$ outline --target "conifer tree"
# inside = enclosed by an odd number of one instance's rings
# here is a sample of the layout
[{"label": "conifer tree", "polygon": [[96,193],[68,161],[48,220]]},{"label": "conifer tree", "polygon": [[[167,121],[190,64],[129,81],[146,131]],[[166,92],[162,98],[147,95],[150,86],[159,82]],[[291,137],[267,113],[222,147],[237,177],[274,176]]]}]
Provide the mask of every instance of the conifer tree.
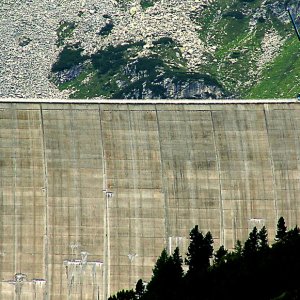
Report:
[{"label": "conifer tree", "polygon": [[145,296],[146,299],[163,299],[162,297],[166,294],[165,290],[169,288],[167,287],[168,283],[167,281],[168,277],[168,269],[169,257],[165,248],[163,250],[155,265],[153,270],[153,274],[151,279],[147,286],[147,292]]},{"label": "conifer tree", "polygon": [[172,256],[172,265],[170,269],[170,280],[172,283],[173,288],[172,291],[169,296],[173,296],[172,297],[173,300],[182,300],[183,298],[183,276],[184,274],[182,266],[183,261],[178,248],[177,246]]},{"label": "conifer tree", "polygon": [[264,252],[268,250],[269,249],[268,240],[268,235],[267,230],[265,226],[264,225],[258,233],[259,244],[258,247],[260,251]]},{"label": "conifer tree", "polygon": [[196,226],[190,231],[190,243],[188,249],[187,256],[185,260],[186,265],[190,266],[189,267],[189,271],[192,272],[198,269],[201,262],[199,261],[201,261],[199,253],[204,239],[202,232],[199,232],[198,225],[194,225]]},{"label": "conifer tree", "polygon": [[115,295],[108,298],[108,300],[136,300],[135,293],[133,290],[123,290],[119,292]]},{"label": "conifer tree", "polygon": [[241,256],[243,251],[243,246],[241,241],[239,240],[238,239],[235,245],[234,252],[234,253],[237,257]]},{"label": "conifer tree", "polygon": [[255,226],[251,232],[250,232],[249,236],[244,245],[243,254],[245,257],[249,257],[253,256],[257,252],[259,247],[259,243],[258,232],[256,227]]},{"label": "conifer tree", "polygon": [[205,253],[204,251],[205,258],[204,256],[205,261],[204,263],[206,264],[206,268],[208,268],[210,264],[209,261],[210,257],[211,259],[213,255],[213,243],[214,243],[211,232],[209,230],[205,236],[204,241],[204,245]]},{"label": "conifer tree", "polygon": [[163,250],[160,257],[159,257],[153,270],[153,275],[147,287],[147,291],[142,298],[143,299],[151,300],[180,299],[181,286],[181,282],[183,275],[182,263],[182,259],[179,253],[179,249],[177,247],[172,256],[168,256],[166,249]]},{"label": "conifer tree", "polygon": [[158,276],[162,273],[164,272],[166,266],[169,259],[169,257],[167,253],[166,249],[163,249],[163,250],[154,267],[153,272],[153,278],[154,278]]},{"label": "conifer tree", "polygon": [[296,225],[293,229],[289,230],[284,237],[285,240],[288,241],[294,241],[299,235],[300,231],[298,226]]},{"label": "conifer tree", "polygon": [[135,291],[136,297],[137,299],[141,299],[143,295],[145,292],[145,287],[143,282],[142,279],[139,279],[137,282]]},{"label": "conifer tree", "polygon": [[212,256],[213,252],[213,246],[212,248],[213,241],[211,233],[209,231],[204,237],[201,231],[200,233],[197,225],[190,231],[190,244],[188,248],[187,257],[185,261],[189,268],[189,273],[197,273],[205,271],[209,266],[209,260]]},{"label": "conifer tree", "polygon": [[278,221],[277,227],[277,231],[275,240],[278,241],[282,241],[286,234],[287,228],[285,224],[285,221],[283,217],[280,217]]},{"label": "conifer tree", "polygon": [[225,261],[225,258],[228,252],[229,251],[225,249],[223,245],[216,251],[216,253],[214,255],[215,259],[214,260],[215,265],[218,265]]},{"label": "conifer tree", "polygon": [[174,272],[175,279],[179,282],[182,279],[183,275],[183,270],[182,265],[183,261],[181,256],[180,255],[179,249],[177,246],[172,256]]}]

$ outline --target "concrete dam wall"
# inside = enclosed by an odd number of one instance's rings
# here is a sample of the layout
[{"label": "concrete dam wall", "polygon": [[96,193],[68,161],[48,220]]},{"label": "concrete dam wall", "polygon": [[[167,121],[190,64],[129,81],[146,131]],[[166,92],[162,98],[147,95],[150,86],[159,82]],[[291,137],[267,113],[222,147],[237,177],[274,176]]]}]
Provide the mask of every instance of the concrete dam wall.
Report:
[{"label": "concrete dam wall", "polygon": [[188,233],[197,223],[203,232],[210,230],[213,235],[216,249],[221,243],[231,249],[238,239],[244,241],[253,227],[267,225],[270,241],[274,238],[278,217],[283,216],[289,227],[299,224],[300,204],[300,105],[296,103],[238,104],[88,104],[0,103],[0,299],[105,299],[117,290],[133,287],[139,278],[149,281],[155,261],[165,246],[171,253],[178,245],[184,255],[189,244]]}]

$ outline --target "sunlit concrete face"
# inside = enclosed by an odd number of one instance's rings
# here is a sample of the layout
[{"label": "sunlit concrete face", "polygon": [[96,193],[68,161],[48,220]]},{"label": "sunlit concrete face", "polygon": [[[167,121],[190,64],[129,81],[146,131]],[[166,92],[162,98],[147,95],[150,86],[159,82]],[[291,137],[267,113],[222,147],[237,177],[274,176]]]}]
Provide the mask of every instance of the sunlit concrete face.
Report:
[{"label": "sunlit concrete face", "polygon": [[267,226],[271,243],[274,237],[277,221],[280,216],[284,217],[289,227],[299,224],[300,164],[300,105],[295,103],[285,104],[219,104],[215,105],[105,104],[52,104],[0,103],[0,281],[0,299],[106,299],[108,295],[124,288],[132,288],[140,277],[149,281],[155,261],[165,246],[171,253],[178,245],[184,255],[189,242],[188,238],[189,230],[197,224],[203,232],[210,230],[213,235],[216,249],[221,243],[231,249],[238,239],[244,241],[253,227]]}]

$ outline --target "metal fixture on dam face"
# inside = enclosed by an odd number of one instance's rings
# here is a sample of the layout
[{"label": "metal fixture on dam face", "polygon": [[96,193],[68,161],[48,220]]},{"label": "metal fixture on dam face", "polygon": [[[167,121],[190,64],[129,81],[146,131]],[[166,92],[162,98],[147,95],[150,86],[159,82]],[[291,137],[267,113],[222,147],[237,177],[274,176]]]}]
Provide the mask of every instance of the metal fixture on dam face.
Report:
[{"label": "metal fixture on dam face", "polygon": [[171,252],[178,245],[184,255],[189,242],[188,237],[190,229],[197,224],[203,232],[211,230],[217,248],[220,243],[231,249],[239,238],[244,242],[253,226],[268,227],[270,242],[274,237],[278,217],[283,216],[290,227],[299,224],[300,208],[300,105],[296,103],[228,104],[100,104],[50,104],[42,101],[38,103],[0,103],[0,299],[106,299],[109,294],[121,289],[133,287],[139,278],[149,281],[155,261],[165,246]]}]

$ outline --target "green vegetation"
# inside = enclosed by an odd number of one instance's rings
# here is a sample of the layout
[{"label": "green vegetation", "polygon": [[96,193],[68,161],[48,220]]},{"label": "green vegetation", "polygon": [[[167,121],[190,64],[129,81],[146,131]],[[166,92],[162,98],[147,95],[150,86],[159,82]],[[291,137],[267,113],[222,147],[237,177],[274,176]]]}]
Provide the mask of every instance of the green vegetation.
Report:
[{"label": "green vegetation", "polygon": [[240,20],[244,18],[245,18],[245,16],[242,12],[238,11],[231,11],[227,12],[223,14],[223,18],[233,18],[239,20]]},{"label": "green vegetation", "polygon": [[119,71],[120,65],[125,65],[126,63],[126,55],[129,48],[138,47],[140,47],[144,44],[142,43],[138,44],[135,44],[131,46],[127,45],[115,47],[111,46],[91,56],[91,60],[94,68],[100,74],[105,74],[109,73],[111,74],[115,74],[118,69]]},{"label": "green vegetation", "polygon": [[71,46],[66,46],[59,55],[58,61],[52,66],[52,72],[57,72],[72,68],[73,67],[82,63],[86,60],[86,56],[82,56],[83,49],[78,46],[80,45],[75,45]]},{"label": "green vegetation", "polygon": [[245,95],[246,98],[293,98],[300,92],[299,88],[300,84],[300,61],[299,42],[296,37],[291,37],[286,43],[283,47],[281,52],[275,60],[266,67],[262,74],[262,79],[248,91]]},{"label": "green vegetation", "polygon": [[[60,89],[72,91],[70,97],[77,98],[105,97],[110,98],[138,98],[148,96],[156,98],[163,98],[170,97],[166,88],[166,80],[174,85],[199,82],[221,89],[223,95],[242,98],[293,98],[298,94],[300,63],[299,43],[288,20],[288,15],[284,16],[284,3],[273,0],[266,1],[260,0],[216,0],[200,13],[194,11],[190,16],[193,22],[199,26],[198,34],[207,49],[214,49],[205,53],[205,59],[197,71],[191,73],[187,67],[187,62],[181,52],[182,46],[169,37],[163,37],[146,46],[143,41],[107,47],[88,57],[82,55],[83,49],[65,44],[65,39],[71,36],[76,24],[63,21],[58,29],[58,45],[65,45],[56,62],[52,68],[52,72],[58,73],[51,77],[59,76],[58,72],[69,70],[75,66],[82,65],[81,72],[62,81],[54,79]],[[283,45],[277,47],[266,54],[266,35],[275,34]],[[99,31],[99,35],[106,36],[110,34],[114,26],[109,15],[103,15],[107,20],[106,25]],[[156,0],[141,0],[141,6],[146,9],[154,4]],[[129,9],[132,2],[128,0],[117,0],[124,9]],[[206,95],[211,98],[215,95]]]},{"label": "green vegetation", "polygon": [[102,27],[99,33],[100,34],[98,35],[105,36],[109,35],[112,30],[114,26],[112,22],[110,22],[106,23],[106,24],[103,28]]},{"label": "green vegetation", "polygon": [[61,46],[63,46],[65,42],[65,39],[71,37],[76,26],[75,22],[72,22],[62,21],[60,24],[59,28],[57,30],[57,43],[56,43],[58,47]]},{"label": "green vegetation", "polygon": [[[158,1],[159,0],[141,0],[140,3],[141,6],[143,10],[145,10],[150,7],[154,6],[154,3]],[[117,0],[118,3],[123,7],[129,6],[127,5],[132,2],[130,1],[132,0]]]},{"label": "green vegetation", "polygon": [[140,3],[141,6],[144,10],[152,6],[154,6],[154,2],[156,1],[150,0],[141,0]]},{"label": "green vegetation", "polygon": [[164,249],[154,266],[152,278],[146,287],[140,279],[137,283],[135,291],[122,291],[108,300],[185,300],[242,299],[251,300],[256,299],[260,300],[267,299],[299,299],[300,291],[300,285],[298,276],[300,265],[300,231],[298,227],[288,231],[282,216],[278,222],[277,228],[276,241],[271,247],[268,243],[268,234],[265,226],[258,230],[255,226],[243,246],[239,240],[234,250],[230,252],[222,246],[214,253],[213,248],[213,240],[209,231],[205,235],[195,226],[190,233],[190,243],[185,262],[189,269],[185,274],[182,267],[183,261],[177,247],[170,257]]},{"label": "green vegetation", "polygon": [[[256,97],[260,98],[279,97],[283,97],[295,82],[295,77],[297,73],[296,65],[290,66],[294,76],[287,76],[286,71],[279,59],[274,57],[275,61],[270,63],[263,71],[263,77],[256,73],[257,69],[256,63],[262,52],[261,45],[265,34],[271,30],[276,30],[281,38],[286,38],[288,33],[292,40],[297,40],[292,38],[293,30],[290,24],[282,23],[276,14],[284,12],[284,4],[271,0],[262,5],[263,1],[259,0],[225,0],[223,1],[216,1],[199,15],[192,16],[193,21],[202,27],[199,31],[199,36],[202,40],[206,41],[208,45],[217,47],[215,53],[209,57],[209,60],[205,67],[206,72],[223,84],[225,88],[235,95],[243,98]],[[286,83],[271,79],[272,78],[278,76],[272,69],[273,64],[286,79]],[[289,39],[282,51],[281,55],[286,52],[285,48],[290,49],[287,51],[293,51],[290,47]],[[294,62],[294,57],[288,57],[292,53],[286,53],[285,58],[287,61]],[[276,86],[276,92],[270,85],[270,81],[274,81]],[[294,97],[296,92],[290,92],[289,96]],[[259,15],[258,10],[266,12]],[[278,55],[275,52],[273,56]]]},{"label": "green vegetation", "polygon": [[[66,60],[59,58],[58,62],[53,66],[52,71],[55,72],[65,69],[67,64],[69,68],[75,65],[75,64],[84,62],[84,68],[79,76],[69,81],[59,84],[59,89],[63,90],[67,89],[73,91],[71,98],[89,98],[101,96],[109,98],[118,90],[117,81],[120,80],[126,80],[126,76],[120,73],[125,66],[130,54],[134,55],[141,50],[144,43],[141,42],[129,45],[125,45],[116,47],[111,46],[89,57],[80,55],[82,49],[76,49],[76,56],[74,52],[71,52],[76,59],[71,59],[71,63]],[[70,50],[65,48],[61,54]],[[57,68],[57,64],[63,67]]]},{"label": "green vegetation", "polygon": [[[145,88],[154,98],[167,98],[166,90],[163,84],[164,80],[168,78],[175,84],[187,82],[203,82],[215,86],[220,86],[218,81],[206,74],[188,72],[186,66],[186,62],[182,57],[180,50],[176,43],[171,38],[165,37],[153,42],[152,55],[148,56],[141,56],[137,55],[142,51],[146,43],[140,42],[122,45],[116,47],[110,46],[88,57],[81,54],[83,50],[78,45],[65,47],[61,53],[58,60],[52,67],[52,72],[58,72],[70,69],[77,65],[82,65],[82,71],[75,78],[70,76],[70,80],[58,83],[59,89],[63,90],[67,89],[72,91],[71,98],[90,98],[94,97],[119,98],[142,98]],[[54,79],[54,83],[59,81]]]}]

